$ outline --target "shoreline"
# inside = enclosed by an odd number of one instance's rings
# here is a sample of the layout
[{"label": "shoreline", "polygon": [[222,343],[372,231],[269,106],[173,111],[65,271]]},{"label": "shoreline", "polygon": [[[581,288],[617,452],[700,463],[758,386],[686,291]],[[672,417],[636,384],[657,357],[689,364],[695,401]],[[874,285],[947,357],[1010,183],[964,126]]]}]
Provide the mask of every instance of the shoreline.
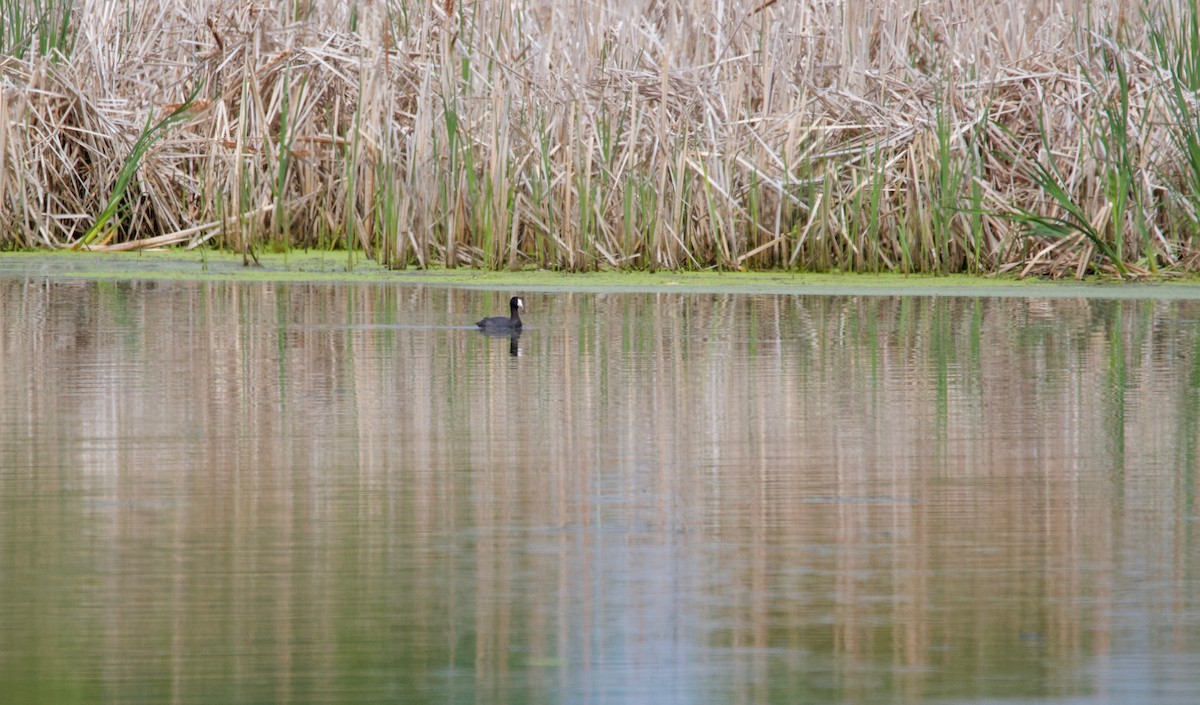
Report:
[{"label": "shoreline", "polygon": [[575,292],[792,294],[878,296],[963,296],[1064,298],[1200,300],[1200,276],[1133,281],[1094,278],[1063,281],[1003,276],[769,271],[730,272],[720,271],[631,271],[567,272],[544,270],[497,271],[460,268],[406,269],[392,270],[355,252],[310,250],[258,255],[259,266],[244,267],[240,254],[226,252],[144,251],[109,253],[77,252],[0,252],[0,277],[42,277],[51,279],[235,281],[273,283],[348,283],[467,288],[486,290],[514,290],[532,293]]}]

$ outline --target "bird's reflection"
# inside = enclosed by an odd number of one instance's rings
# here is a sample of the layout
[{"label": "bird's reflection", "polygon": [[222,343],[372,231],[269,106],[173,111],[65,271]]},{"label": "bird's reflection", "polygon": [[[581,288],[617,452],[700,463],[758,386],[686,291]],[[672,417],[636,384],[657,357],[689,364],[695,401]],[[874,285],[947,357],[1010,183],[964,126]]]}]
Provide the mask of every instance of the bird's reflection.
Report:
[{"label": "bird's reflection", "polygon": [[508,330],[491,330],[483,329],[479,332],[486,337],[499,338],[509,338],[509,355],[513,357],[519,357],[521,353],[519,341],[522,332],[520,329]]}]

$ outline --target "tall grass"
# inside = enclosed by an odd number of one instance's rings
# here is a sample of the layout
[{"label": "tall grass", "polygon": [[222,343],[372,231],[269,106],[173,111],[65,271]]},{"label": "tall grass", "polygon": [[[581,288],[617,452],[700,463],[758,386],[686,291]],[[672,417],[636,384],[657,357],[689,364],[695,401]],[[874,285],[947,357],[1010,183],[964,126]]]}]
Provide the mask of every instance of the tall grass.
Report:
[{"label": "tall grass", "polygon": [[[1159,86],[1169,144],[1175,159],[1165,160],[1159,167],[1158,177],[1168,198],[1156,203],[1156,219],[1165,230],[1193,233],[1200,229],[1200,111],[1197,106],[1196,92],[1200,89],[1200,10],[1194,1],[1182,5],[1148,6],[1143,9],[1143,17],[1149,29],[1148,38],[1159,73],[1164,79]],[[1195,266],[1195,243],[1189,240],[1181,244],[1179,254],[1185,263]]]},{"label": "tall grass", "polygon": [[[908,3],[874,0],[856,4],[605,0],[588,4],[309,0],[302,4],[160,0],[131,4],[115,15],[106,3],[49,4],[40,0],[0,0],[0,153],[0,247],[135,247],[167,244],[240,248],[341,247],[398,266],[597,268],[767,268],[1123,275],[1195,269],[1200,210],[1200,129],[1195,94],[1200,78],[1200,28],[1196,0],[969,3],[960,0]],[[188,110],[129,161],[146,128],[188,97],[197,75],[206,76]]]},{"label": "tall grass", "polygon": [[146,125],[123,161],[110,194],[102,211],[80,240],[76,245],[90,245],[101,234],[115,227],[113,221],[122,205],[126,191],[134,177],[143,158],[156,141],[166,134],[172,125],[184,121],[200,90],[201,80],[196,80],[195,86],[182,103],[172,109],[167,115],[156,122],[152,122],[153,116],[148,117]]},{"label": "tall grass", "polygon": [[70,55],[74,39],[74,32],[70,22],[74,6],[73,0],[0,0],[0,57],[45,57],[53,60]]}]

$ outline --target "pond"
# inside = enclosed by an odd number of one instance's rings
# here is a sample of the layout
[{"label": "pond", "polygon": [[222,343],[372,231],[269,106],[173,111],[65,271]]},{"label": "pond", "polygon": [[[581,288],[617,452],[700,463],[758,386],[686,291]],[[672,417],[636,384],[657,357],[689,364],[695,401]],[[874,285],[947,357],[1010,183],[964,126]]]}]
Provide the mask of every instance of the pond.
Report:
[{"label": "pond", "polygon": [[[0,277],[0,686],[13,702],[232,703],[1195,703],[1200,695],[1200,480],[1200,300],[854,295],[494,291],[371,283],[110,280],[8,274]],[[524,294],[526,330],[518,337],[481,335],[471,324],[484,315],[503,315],[512,293]]]}]

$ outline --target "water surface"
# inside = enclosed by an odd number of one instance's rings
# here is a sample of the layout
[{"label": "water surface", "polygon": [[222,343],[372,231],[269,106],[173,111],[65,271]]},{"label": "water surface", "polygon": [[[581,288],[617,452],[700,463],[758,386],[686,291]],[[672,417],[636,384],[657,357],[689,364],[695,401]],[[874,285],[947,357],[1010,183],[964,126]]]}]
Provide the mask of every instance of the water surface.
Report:
[{"label": "water surface", "polygon": [[1200,302],[1144,300],[602,293],[526,294],[528,330],[516,339],[481,336],[470,322],[502,312],[511,293],[381,285],[67,280],[41,275],[0,277],[0,691],[14,702],[231,703],[1195,703],[1200,697],[1200,558],[1196,463],[1200,432]]}]

